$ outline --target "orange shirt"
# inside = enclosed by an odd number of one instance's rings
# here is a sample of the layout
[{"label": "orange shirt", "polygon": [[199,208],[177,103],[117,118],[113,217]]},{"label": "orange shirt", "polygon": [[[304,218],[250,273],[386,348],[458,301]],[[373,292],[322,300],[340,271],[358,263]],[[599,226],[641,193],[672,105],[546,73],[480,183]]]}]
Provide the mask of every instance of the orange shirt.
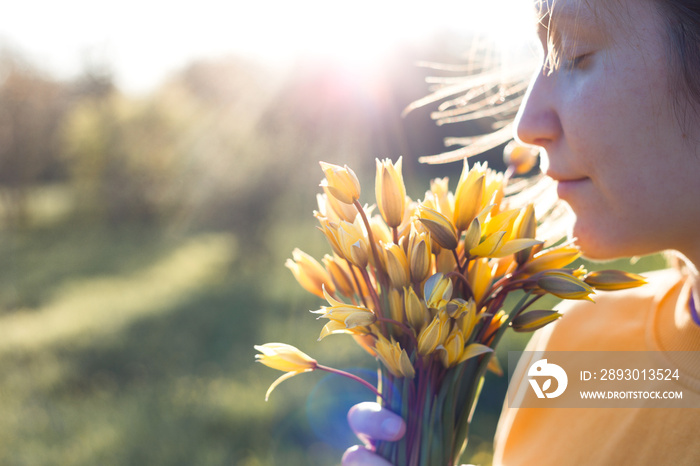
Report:
[{"label": "orange shirt", "polygon": [[[578,466],[583,465],[655,465],[700,465],[700,355],[671,361],[681,374],[678,382],[670,382],[667,390],[683,390],[683,402],[698,408],[675,409],[665,408],[509,408],[506,400],[495,437],[494,465]],[[525,351],[664,351],[663,357],[675,358],[674,351],[700,351],[700,327],[693,322],[687,305],[690,289],[686,279],[673,269],[645,274],[650,283],[640,288],[608,293],[599,291],[594,297],[597,303],[568,301],[561,305],[563,316],[556,323],[536,332]],[[568,389],[578,389],[582,382],[570,377]],[[533,361],[521,361],[518,368],[528,367]],[[514,379],[511,384],[528,383]],[[600,367],[605,367],[605,360],[600,360]],[[655,366],[650,359],[649,367]]]}]

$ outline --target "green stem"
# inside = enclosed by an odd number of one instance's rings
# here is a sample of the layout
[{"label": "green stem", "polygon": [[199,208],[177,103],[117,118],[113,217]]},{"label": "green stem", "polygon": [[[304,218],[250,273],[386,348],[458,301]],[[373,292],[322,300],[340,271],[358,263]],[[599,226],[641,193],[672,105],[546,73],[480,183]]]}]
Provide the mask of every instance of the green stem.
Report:
[{"label": "green stem", "polygon": [[367,231],[367,235],[375,265],[375,269],[379,270],[381,264],[374,240],[373,233],[366,214],[359,201],[355,200],[354,204],[360,215]]},{"label": "green stem", "polygon": [[317,364],[316,369],[343,376],[351,379],[360,383],[372,391],[376,395],[379,397],[384,398],[384,397],[379,390],[371,384],[363,379],[351,373],[330,367]]}]

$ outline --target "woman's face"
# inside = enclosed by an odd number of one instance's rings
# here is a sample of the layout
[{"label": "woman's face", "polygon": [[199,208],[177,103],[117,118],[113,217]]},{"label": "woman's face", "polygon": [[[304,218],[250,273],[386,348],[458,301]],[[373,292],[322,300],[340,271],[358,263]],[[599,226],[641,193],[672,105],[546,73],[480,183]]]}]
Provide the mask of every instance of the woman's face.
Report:
[{"label": "woman's face", "polygon": [[[517,136],[522,142],[540,146],[546,151],[544,171],[558,182],[558,195],[572,207],[576,217],[572,233],[586,256],[599,259],[646,254],[666,249],[678,249],[696,263],[700,263],[700,137],[698,120],[692,110],[683,126],[674,107],[675,97],[669,86],[669,53],[663,20],[650,0],[620,0],[612,12],[605,8],[591,9],[592,0],[557,0],[552,12],[552,0],[541,1],[539,33],[545,52],[544,65],[534,76],[517,120]],[[546,57],[554,50],[560,62],[556,68],[548,67]]]}]

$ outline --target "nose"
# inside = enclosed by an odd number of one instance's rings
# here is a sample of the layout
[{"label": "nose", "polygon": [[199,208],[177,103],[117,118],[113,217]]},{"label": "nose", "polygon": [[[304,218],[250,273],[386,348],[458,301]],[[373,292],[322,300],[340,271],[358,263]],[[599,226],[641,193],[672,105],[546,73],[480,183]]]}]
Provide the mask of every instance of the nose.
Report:
[{"label": "nose", "polygon": [[527,92],[516,117],[515,126],[517,139],[526,144],[540,146],[546,148],[561,136],[562,128],[555,106],[555,96],[554,75],[540,70],[533,75]]}]

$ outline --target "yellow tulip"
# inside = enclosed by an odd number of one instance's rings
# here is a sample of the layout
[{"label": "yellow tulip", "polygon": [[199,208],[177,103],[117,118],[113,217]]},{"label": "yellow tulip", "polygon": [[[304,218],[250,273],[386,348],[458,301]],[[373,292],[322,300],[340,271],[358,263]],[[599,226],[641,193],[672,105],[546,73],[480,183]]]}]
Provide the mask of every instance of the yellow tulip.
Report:
[{"label": "yellow tulip", "polygon": [[490,204],[494,206],[495,213],[499,212],[504,195],[503,182],[503,174],[487,168],[486,173],[485,185],[482,206],[484,207]]},{"label": "yellow tulip", "polygon": [[281,382],[298,374],[315,370],[318,365],[316,360],[315,360],[291,345],[280,343],[266,343],[268,344],[254,346],[254,348],[263,354],[255,354],[256,361],[274,369],[287,372],[272,383],[267,391],[265,399],[268,400],[271,393]]},{"label": "yellow tulip", "polygon": [[438,250],[437,254],[433,249],[434,254],[436,254],[435,263],[435,273],[441,273],[446,274],[451,272],[455,270],[457,266],[455,257],[450,251],[446,250]]},{"label": "yellow tulip", "polygon": [[468,340],[470,337],[474,328],[481,317],[477,313],[476,304],[474,300],[470,299],[467,303],[466,309],[457,319],[457,325],[460,329],[464,337]]},{"label": "yellow tulip", "polygon": [[419,219],[429,231],[432,239],[436,241],[441,247],[450,250],[454,250],[458,244],[458,240],[457,231],[455,227],[449,219],[438,211],[429,208],[423,205],[419,205]]},{"label": "yellow tulip", "polygon": [[408,255],[410,272],[411,278],[414,282],[419,283],[426,279],[430,273],[432,268],[432,256],[431,245],[428,234],[424,232],[418,233],[415,227],[412,227],[408,247]]},{"label": "yellow tulip", "polygon": [[494,356],[495,357],[491,357],[487,366],[487,370],[488,370],[493,373],[497,376],[500,377],[504,375],[504,372],[499,362],[498,358]]},{"label": "yellow tulip", "polygon": [[304,289],[317,296],[323,298],[324,296],[322,287],[324,286],[331,294],[335,293],[335,286],[330,276],[324,267],[311,256],[296,248],[292,253],[293,259],[287,259],[285,266],[290,269],[296,279]]},{"label": "yellow tulip", "polygon": [[389,159],[381,160],[376,159],[376,173],[375,192],[377,204],[381,215],[388,226],[394,228],[398,227],[402,221],[406,204],[406,191],[402,175],[402,157],[399,157],[398,161],[393,165]]},{"label": "yellow tulip", "polygon": [[336,231],[336,240],[343,257],[359,268],[364,269],[368,264],[370,252],[370,248],[368,240],[365,234],[359,216],[353,224],[345,221],[340,222]]},{"label": "yellow tulip", "polygon": [[[476,216],[482,209],[482,199],[484,192],[484,175],[478,175],[478,172],[474,171],[461,178],[455,193],[455,202],[453,218],[455,226],[459,231],[465,230]],[[467,169],[466,160],[465,162],[465,170]]]},{"label": "yellow tulip", "polygon": [[482,228],[483,232],[483,235],[487,236],[500,231],[505,231],[508,239],[513,236],[514,224],[518,216],[519,212],[516,208],[510,210],[504,211],[490,217]]},{"label": "yellow tulip", "polygon": [[542,251],[534,255],[533,258],[522,267],[518,275],[531,275],[543,271],[554,269],[560,269],[565,267],[580,257],[580,253],[579,249],[573,246],[560,246]]},{"label": "yellow tulip", "polygon": [[537,164],[539,152],[539,148],[532,146],[520,144],[515,141],[511,141],[504,149],[504,162],[510,167],[512,167],[514,174],[522,175],[528,173]]},{"label": "yellow tulip", "polygon": [[507,321],[508,315],[502,310],[498,311],[491,319],[485,334],[488,335],[493,335],[485,343],[489,344],[495,336],[495,332]]},{"label": "yellow tulip", "polygon": [[438,179],[434,179],[430,181],[430,194],[431,192],[434,204],[433,208],[440,212],[448,218],[453,218],[454,208],[454,199],[453,195],[449,190],[449,179],[445,177]]},{"label": "yellow tulip", "polygon": [[319,162],[326,178],[321,183],[321,187],[327,188],[327,192],[341,202],[348,204],[352,204],[359,199],[361,190],[359,182],[354,172],[346,165],[343,167],[336,165],[323,162]]},{"label": "yellow tulip", "polygon": [[343,253],[338,242],[338,223],[334,222],[331,222],[328,218],[324,217],[317,212],[316,211],[315,215],[320,224],[318,228],[323,233],[332,249],[335,254],[343,258],[345,258]]},{"label": "yellow tulip", "polygon": [[[517,238],[536,238],[536,228],[537,224],[534,212],[534,206],[531,202],[526,208],[522,209],[515,223],[514,228],[515,234]],[[526,248],[515,253],[515,259],[518,265],[521,266],[529,260],[533,250],[532,248]]]},{"label": "yellow tulip", "polygon": [[352,297],[355,293],[355,289],[348,268],[347,264],[335,257],[326,254],[323,258],[322,261],[336,288],[340,293],[347,297]]},{"label": "yellow tulip", "polygon": [[[344,329],[353,329],[357,327],[366,327],[376,322],[376,316],[373,311],[364,307],[347,304],[335,299],[324,289],[324,296],[331,306],[329,307],[324,307],[311,313],[321,314],[319,318],[327,318],[335,322],[342,324]],[[336,325],[328,328],[333,331],[342,329]]]},{"label": "yellow tulip", "polygon": [[504,240],[506,233],[505,231],[498,231],[485,238],[479,245],[470,249],[469,254],[475,257],[490,257],[498,251],[504,243]]},{"label": "yellow tulip", "polygon": [[467,360],[493,351],[493,349],[488,346],[482,344],[476,343],[472,343],[464,349],[462,354],[457,362],[459,364]]},{"label": "yellow tulip", "polygon": [[439,346],[435,351],[440,351],[440,355],[443,365],[448,368],[456,365],[464,350],[464,339],[461,331],[456,327],[447,338],[444,344]]},{"label": "yellow tulip", "polygon": [[429,308],[439,309],[443,307],[451,300],[453,291],[453,285],[451,280],[440,273],[430,276],[425,284],[423,290],[426,303]]},{"label": "yellow tulip", "polygon": [[369,219],[370,227],[372,231],[375,243],[389,243],[393,241],[393,237],[390,230],[380,217],[375,215]]},{"label": "yellow tulip", "polygon": [[645,278],[637,274],[625,272],[617,270],[605,270],[601,271],[594,271],[585,275],[583,279],[584,282],[597,290],[609,291],[626,289],[641,286],[647,283]]},{"label": "yellow tulip", "polygon": [[[405,299],[403,293],[399,290],[395,288],[390,288],[388,291],[388,298],[389,308],[391,319],[395,320],[399,322],[405,322],[404,305]],[[400,327],[396,333],[397,334],[401,334]]]},{"label": "yellow tulip", "polygon": [[357,209],[355,206],[341,202],[334,196],[330,192],[327,186],[323,186],[324,194],[317,194],[317,201],[320,211],[336,222],[342,220],[350,222],[354,221],[358,213]]},{"label": "yellow tulip", "polygon": [[468,276],[474,296],[473,297],[476,303],[480,303],[490,289],[492,278],[491,267],[487,258],[479,258],[471,262],[468,272]]},{"label": "yellow tulip", "polygon": [[412,378],[415,376],[415,371],[405,350],[401,348],[399,343],[392,340],[391,342],[380,334],[377,339],[375,346],[375,350],[378,358],[383,364],[394,376]]},{"label": "yellow tulip", "polygon": [[450,324],[450,318],[444,311],[440,311],[434,318],[429,325],[424,328],[420,333],[418,337],[418,353],[424,356],[429,354],[435,351],[437,347],[445,341],[448,335]]},{"label": "yellow tulip", "polygon": [[470,224],[468,228],[465,233],[464,242],[464,249],[469,251],[479,245],[482,235],[481,227],[481,223],[477,216]]},{"label": "yellow tulip", "polygon": [[404,290],[404,306],[407,320],[410,326],[418,333],[420,332],[430,319],[430,314],[424,301],[420,299],[412,287],[406,287]]},{"label": "yellow tulip", "polygon": [[386,265],[386,269],[390,279],[391,283],[395,288],[400,289],[410,284],[410,271],[407,257],[403,248],[397,244],[392,243],[385,245],[384,250]]}]

